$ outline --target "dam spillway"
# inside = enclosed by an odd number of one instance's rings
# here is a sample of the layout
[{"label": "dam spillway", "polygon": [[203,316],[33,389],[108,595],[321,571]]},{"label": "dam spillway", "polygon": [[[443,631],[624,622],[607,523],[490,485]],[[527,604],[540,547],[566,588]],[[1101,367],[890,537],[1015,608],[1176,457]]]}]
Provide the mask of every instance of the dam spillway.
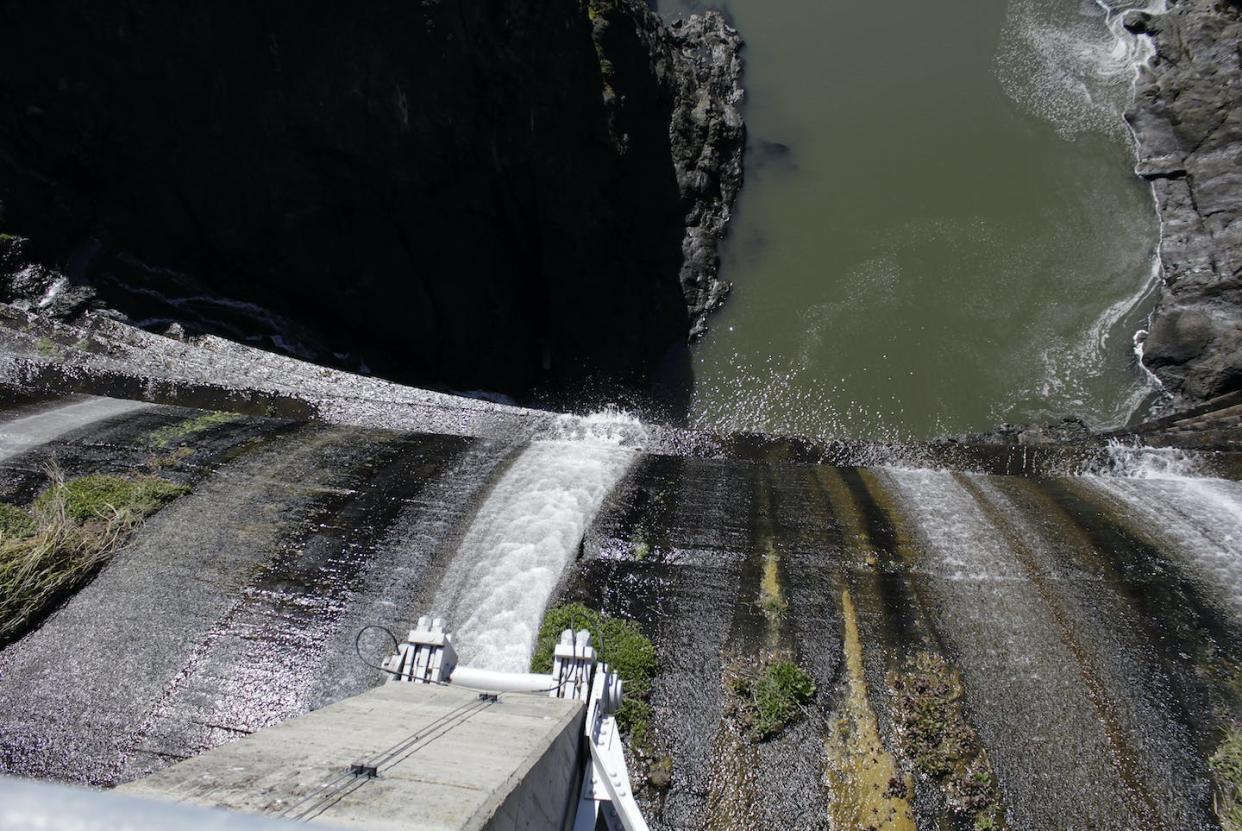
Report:
[{"label": "dam spillway", "polygon": [[[370,688],[383,678],[354,655],[355,635],[368,624],[404,631],[418,612],[444,611],[480,664],[509,669],[526,660],[545,605],[572,600],[639,623],[659,655],[649,737],[636,768],[667,759],[669,780],[639,792],[652,827],[839,827],[856,725],[865,720],[890,748],[899,736],[892,681],[923,655],[940,656],[960,681],[964,713],[990,764],[1011,828],[1210,828],[1213,805],[1207,761],[1239,709],[1235,682],[1242,655],[1238,614],[1238,483],[1194,473],[1194,453],[1115,449],[1112,472],[1009,477],[947,467],[837,466],[806,460],[779,443],[706,457],[642,449],[642,426],[619,415],[567,422],[535,441],[400,432],[198,411],[161,404],[136,408],[89,399],[98,416],[1,462],[4,500],[23,505],[41,487],[49,461],[67,475],[154,470],[193,489],[149,520],[87,586],[0,654],[0,771],[105,786],[134,780],[177,761]],[[802,720],[767,742],[747,742],[731,715],[728,668],[766,654],[789,654],[812,675],[817,691]],[[36,415],[84,408],[83,398],[30,401],[14,397],[0,430]],[[950,815],[936,782],[917,778],[907,800],[919,820]],[[358,643],[374,663],[389,645],[373,632]]]}]

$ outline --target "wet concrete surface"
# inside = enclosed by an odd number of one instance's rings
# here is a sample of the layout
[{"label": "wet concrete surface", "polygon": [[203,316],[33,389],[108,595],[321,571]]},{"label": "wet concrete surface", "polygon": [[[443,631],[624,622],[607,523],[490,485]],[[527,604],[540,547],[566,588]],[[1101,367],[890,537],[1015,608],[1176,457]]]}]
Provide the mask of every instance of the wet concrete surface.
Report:
[{"label": "wet concrete surface", "polygon": [[89,429],[98,422],[117,420],[124,420],[126,416],[152,407],[144,402],[94,397],[83,397],[75,400],[58,401],[27,414],[18,414],[0,424],[0,461],[4,461],[46,444],[66,434]]},{"label": "wet concrete surface", "polygon": [[[147,752],[146,737],[157,734],[165,709],[211,657],[229,623],[245,612],[255,584],[280,557],[293,534],[322,520],[325,506],[342,500],[363,474],[361,467],[386,450],[388,443],[346,428],[307,428],[296,434],[280,437],[240,459],[151,519],[86,588],[35,632],[0,654],[0,705],[7,716],[0,733],[4,771],[109,785],[133,770],[132,755]],[[251,700],[256,710],[279,712],[283,699],[253,685],[254,678],[221,677],[222,685],[258,695]],[[193,751],[195,738],[182,734],[172,747],[158,744],[156,752],[171,758]],[[246,728],[246,724],[197,724],[198,733]]]},{"label": "wet concrete surface", "polygon": [[[1196,561],[1186,529],[1226,528],[1235,484],[1193,482],[1225,500],[1223,512],[1199,514],[1174,500],[1125,501],[1160,491],[1137,483],[1105,489],[1091,476],[1047,479],[904,468],[866,469],[827,467],[769,445],[748,450],[746,460],[644,454],[605,500],[552,599],[573,599],[638,622],[658,648],[651,734],[636,771],[668,755],[673,773],[668,788],[640,787],[644,809],[653,828],[828,828],[834,792],[826,785],[833,726],[846,701],[842,596],[853,597],[869,706],[882,744],[896,746],[887,675],[921,650],[943,654],[965,682],[965,713],[992,761],[1011,828],[1196,829],[1212,827],[1212,787],[1206,762],[1239,710],[1242,634],[1230,600],[1240,592],[1221,550],[1212,562]],[[104,785],[123,781],[382,682],[382,675],[353,654],[356,632],[373,623],[401,635],[432,602],[473,520],[525,446],[519,441],[380,431],[255,417],[203,419],[201,411],[161,405],[110,416],[63,432],[0,463],[0,498],[20,504],[34,495],[52,458],[68,473],[157,471],[194,489],[153,517],[91,582],[33,632],[0,653],[0,772]],[[817,696],[796,725],[768,741],[753,743],[733,720],[725,680],[730,667],[768,655],[788,656],[811,673]],[[916,778],[913,801],[919,829],[960,828],[933,782]],[[377,664],[390,647],[386,634],[372,629],[360,640],[364,660]],[[0,421],[25,417],[50,402],[11,399]]]},{"label": "wet concrete surface", "polygon": [[[674,771],[669,789],[641,791],[650,822],[660,828],[827,827],[823,739],[832,715],[842,706],[840,590],[848,589],[856,600],[869,698],[884,742],[895,744],[887,675],[920,649],[944,654],[965,680],[966,714],[993,763],[1011,828],[1199,829],[1213,827],[1211,778],[1206,763],[1230,720],[1238,718],[1236,626],[1220,603],[1205,601],[1194,579],[1177,576],[1176,539],[1156,547],[1126,528],[1127,518],[1097,499],[1082,479],[1046,480],[906,469],[854,470],[777,461],[767,466],[650,456],[632,473],[587,537],[584,554],[560,594],[639,621],[658,644],[662,668],[654,686],[653,754],[669,753]],[[781,736],[757,745],[720,739],[732,732],[721,668],[731,657],[764,649],[787,648],[815,679],[821,692],[808,718]],[[968,827],[971,818],[954,819],[934,785],[917,777],[913,799],[920,828]],[[787,614],[774,632],[757,607],[764,560],[775,549]],[[1152,580],[1167,580],[1166,597],[1148,592]],[[1137,573],[1145,557],[1153,572]]]},{"label": "wet concrete surface", "polygon": [[[253,445],[272,436],[295,429],[298,425],[286,420],[252,417],[229,413],[211,413],[179,407],[146,405],[109,414],[58,434],[43,443],[27,443],[23,450],[0,461],[0,500],[23,505],[45,486],[53,469],[66,478],[97,473],[124,475],[137,473],[158,475],[190,486]],[[77,398],[40,403],[32,412],[0,422],[0,430],[16,429],[22,422],[78,405]]]},{"label": "wet concrete surface", "polygon": [[1015,827],[1089,827],[1121,829],[1171,827],[1161,823],[1148,792],[1134,785],[1118,762],[1105,724],[1092,704],[1091,670],[1080,665],[1073,644],[1067,643],[1046,602],[1008,539],[991,522],[971,493],[948,472],[894,471],[886,474],[901,506],[918,528],[921,555],[914,569],[933,606],[930,613],[962,671],[967,689],[967,710],[989,753]]}]

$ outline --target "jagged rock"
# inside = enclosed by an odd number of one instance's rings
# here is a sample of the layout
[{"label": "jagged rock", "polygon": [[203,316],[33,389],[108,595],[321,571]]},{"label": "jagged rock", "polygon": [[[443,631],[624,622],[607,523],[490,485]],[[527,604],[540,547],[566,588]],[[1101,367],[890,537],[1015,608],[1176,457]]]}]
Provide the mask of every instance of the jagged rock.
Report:
[{"label": "jagged rock", "polygon": [[1048,424],[1035,424],[1017,426],[1005,423],[988,432],[955,435],[938,439],[931,442],[934,447],[957,444],[978,445],[1047,445],[1070,445],[1094,441],[1098,435],[1089,424],[1079,417],[1070,415]]},{"label": "jagged rock", "polygon": [[63,273],[45,267],[29,254],[29,239],[7,234],[0,234],[0,302],[9,303],[22,310],[34,312],[59,320],[69,319],[97,305],[95,292],[89,287],[73,283]]},{"label": "jagged rock", "polygon": [[1165,282],[1143,346],[1143,360],[1173,394],[1176,405],[1189,406],[1242,387],[1242,106],[1242,11],[1237,3],[1214,0],[1170,0],[1166,13],[1156,16],[1130,12],[1124,22],[1128,29],[1151,36],[1156,56],[1138,75],[1135,98],[1126,115],[1138,142],[1138,173],[1152,182],[1162,226],[1160,250]]},{"label": "jagged rock", "polygon": [[[745,131],[740,109],[743,100],[741,38],[719,11],[708,11],[675,21],[668,28],[644,3],[633,0],[591,0],[595,39],[600,57],[614,139],[625,152],[632,152],[634,131],[652,119],[645,110],[652,96],[634,95],[635,87],[653,83],[661,89],[659,97],[671,103],[667,136],[685,223],[679,281],[691,319],[690,337],[697,337],[706,332],[706,317],[726,299],[731,285],[719,278],[718,245],[724,236],[731,209],[742,183]],[[638,54],[648,56],[647,64],[634,58],[633,35],[642,43]]]},{"label": "jagged rock", "polygon": [[718,12],[710,12],[673,23],[671,40],[678,70],[673,77],[678,89],[671,130],[674,157],[683,201],[688,207],[680,280],[692,317],[692,337],[706,332],[706,315],[725,301],[731,285],[719,279],[718,247],[730,217],[730,209],[742,184],[745,131],[739,107],[742,103],[740,37]]}]

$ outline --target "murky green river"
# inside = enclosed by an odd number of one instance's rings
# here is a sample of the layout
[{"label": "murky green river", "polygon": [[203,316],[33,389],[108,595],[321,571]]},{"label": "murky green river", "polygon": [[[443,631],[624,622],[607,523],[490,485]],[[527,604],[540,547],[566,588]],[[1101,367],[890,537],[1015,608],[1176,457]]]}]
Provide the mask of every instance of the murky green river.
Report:
[{"label": "murky green river", "polygon": [[1078,413],[1098,425],[1124,422],[1140,409],[1152,390],[1134,355],[1133,338],[1151,308],[1157,224],[1148,188],[1132,174],[1132,152],[1121,116],[1140,49],[1092,0],[951,0],[933,5],[909,0],[880,3],[837,0],[729,0],[726,9],[746,40],[749,137],[747,177],[724,253],[723,273],[736,287],[705,340],[694,348],[695,388],[690,419],[693,426],[863,438],[917,438]]}]

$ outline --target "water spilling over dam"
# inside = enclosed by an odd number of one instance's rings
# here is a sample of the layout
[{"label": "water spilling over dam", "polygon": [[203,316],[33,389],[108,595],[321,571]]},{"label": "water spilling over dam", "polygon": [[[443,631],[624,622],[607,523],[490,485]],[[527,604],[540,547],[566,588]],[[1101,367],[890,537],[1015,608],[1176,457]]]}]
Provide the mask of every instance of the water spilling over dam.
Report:
[{"label": "water spilling over dam", "polygon": [[[99,399],[31,400],[11,397],[0,432],[21,434],[35,414],[95,413],[0,462],[4,498],[22,504],[40,487],[51,459],[67,475],[140,470],[161,459],[162,474],[193,488],[145,524],[95,578],[32,631],[0,652],[0,771],[102,785],[120,783],[381,682],[374,665],[391,645],[372,629],[359,642],[365,663],[353,655],[355,635],[368,624],[404,632],[423,611],[443,613],[472,663],[524,671],[544,607],[571,600],[638,622],[658,653],[649,734],[632,760],[636,772],[667,764],[669,776],[639,793],[654,828],[849,828],[847,805],[908,811],[921,826],[953,814],[943,780],[919,774],[918,759],[904,754],[899,688],[914,666],[940,666],[960,692],[960,707],[1011,828],[1213,828],[1209,758],[1237,713],[1242,631],[1239,621],[1242,485],[1198,471],[1202,453],[1112,448],[1087,466],[1039,476],[988,474],[979,467],[830,466],[781,441],[706,455],[652,450],[643,424],[617,413],[562,419],[530,441],[406,433],[239,415],[214,417],[174,406],[129,407]],[[737,725],[730,671],[779,653],[808,671],[817,690],[799,722],[773,738],[754,744]],[[875,754],[895,756],[892,770],[914,772],[909,792],[877,797],[856,792]],[[856,744],[864,734],[876,737],[867,755]]]},{"label": "water spilling over dam", "polygon": [[740,1],[673,23],[654,12],[701,11],[701,0],[465,0],[352,9],[314,3],[263,10],[47,0],[0,7],[0,172],[0,831],[15,787],[34,808],[62,782],[104,805],[118,788],[300,820],[366,816],[491,831],[478,817],[504,802],[517,827],[567,827],[574,805],[610,803],[627,830],[657,829],[891,831],[1242,830],[1242,202],[1239,185],[1242,0],[1019,0],[886,5]]}]

